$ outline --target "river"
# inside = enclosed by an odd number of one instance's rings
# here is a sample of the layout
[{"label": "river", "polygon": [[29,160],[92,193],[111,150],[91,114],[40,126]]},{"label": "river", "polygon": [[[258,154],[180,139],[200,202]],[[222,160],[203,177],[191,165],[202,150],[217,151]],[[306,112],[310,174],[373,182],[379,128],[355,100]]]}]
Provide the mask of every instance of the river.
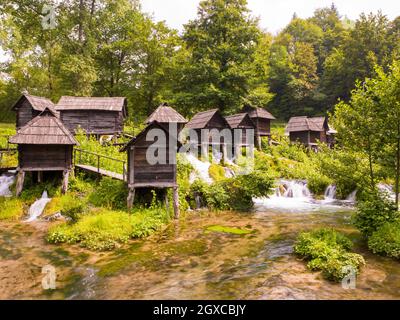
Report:
[{"label": "river", "polygon": [[[259,203],[254,213],[225,213],[192,212],[178,222],[173,222],[163,231],[145,240],[135,241],[114,252],[94,253],[75,246],[64,245],[60,246],[46,244],[44,239],[49,222],[37,221],[30,223],[0,223],[0,299],[400,299],[400,262],[368,253],[359,234],[350,224],[351,209],[339,206],[315,206],[305,210],[287,212],[269,209]],[[365,256],[366,264],[357,280],[356,289],[343,289],[341,285],[324,280],[320,273],[307,270],[305,263],[293,254],[294,239],[299,232],[323,226],[331,226],[349,236],[355,242],[355,250]],[[42,290],[42,268],[47,264],[56,268],[56,290]],[[206,230],[211,226],[234,227],[249,230],[248,234],[238,235]]]}]

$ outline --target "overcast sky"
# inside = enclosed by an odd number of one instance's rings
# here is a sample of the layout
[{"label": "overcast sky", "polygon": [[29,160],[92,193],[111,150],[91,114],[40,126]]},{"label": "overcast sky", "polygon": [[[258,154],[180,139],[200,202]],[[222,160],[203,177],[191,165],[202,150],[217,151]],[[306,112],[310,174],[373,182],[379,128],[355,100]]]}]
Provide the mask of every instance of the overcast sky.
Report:
[{"label": "overcast sky", "polygon": [[[291,19],[295,11],[300,18],[306,18],[312,16],[315,9],[322,7],[329,6],[334,2],[338,8],[341,15],[345,15],[351,19],[355,19],[363,12],[377,12],[379,9],[391,19],[400,15],[400,0],[338,0],[334,1],[330,0],[248,0],[249,7],[255,16],[260,16],[260,26],[270,32],[275,33],[287,25]],[[196,16],[198,4],[201,0],[142,0],[142,7],[144,11],[153,14],[156,20],[165,20],[169,26],[181,30],[183,25]]]}]

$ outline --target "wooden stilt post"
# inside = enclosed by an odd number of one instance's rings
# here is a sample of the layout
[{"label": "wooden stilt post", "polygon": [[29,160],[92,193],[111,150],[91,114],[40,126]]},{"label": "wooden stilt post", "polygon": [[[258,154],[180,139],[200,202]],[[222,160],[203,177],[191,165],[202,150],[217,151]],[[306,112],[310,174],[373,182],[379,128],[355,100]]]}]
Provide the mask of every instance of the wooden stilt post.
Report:
[{"label": "wooden stilt post", "polygon": [[180,214],[179,207],[179,200],[178,187],[174,187],[173,190],[173,201],[174,213],[174,217],[175,219],[179,219]]},{"label": "wooden stilt post", "polygon": [[62,187],[61,191],[63,195],[64,194],[68,191],[69,175],[70,171],[68,170],[64,170],[63,175]]},{"label": "wooden stilt post", "polygon": [[38,179],[38,183],[42,183],[43,181],[43,171],[38,171],[37,174]]},{"label": "wooden stilt post", "polygon": [[16,191],[16,195],[17,197],[21,194],[23,187],[25,175],[25,171],[21,170],[19,170],[17,176]]},{"label": "wooden stilt post", "polygon": [[127,206],[128,210],[131,210],[133,206],[135,195],[135,189],[133,188],[129,188],[129,191],[127,199]]},{"label": "wooden stilt post", "polygon": [[256,148],[259,150],[261,150],[262,145],[261,138],[261,137],[258,133],[256,136]]}]

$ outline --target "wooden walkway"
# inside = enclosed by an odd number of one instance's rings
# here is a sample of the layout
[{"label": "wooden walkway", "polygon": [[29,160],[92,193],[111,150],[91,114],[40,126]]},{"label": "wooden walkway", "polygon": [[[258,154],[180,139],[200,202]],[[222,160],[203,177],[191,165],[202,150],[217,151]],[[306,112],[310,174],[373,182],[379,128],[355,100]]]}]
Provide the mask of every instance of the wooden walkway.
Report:
[{"label": "wooden walkway", "polygon": [[88,165],[79,164],[75,164],[75,167],[90,173],[93,173],[98,174],[102,176],[106,176],[111,178],[123,181],[125,181],[123,174],[121,174],[114,172],[102,169],[101,168],[99,169],[96,167]]}]

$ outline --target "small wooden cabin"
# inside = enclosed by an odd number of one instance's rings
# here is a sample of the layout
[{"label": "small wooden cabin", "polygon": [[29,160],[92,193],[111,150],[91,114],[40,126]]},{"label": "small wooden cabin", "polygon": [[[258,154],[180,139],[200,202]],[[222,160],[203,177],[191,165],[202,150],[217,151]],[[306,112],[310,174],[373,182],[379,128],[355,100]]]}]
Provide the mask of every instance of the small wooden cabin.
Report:
[{"label": "small wooden cabin", "polygon": [[261,137],[266,137],[271,138],[271,121],[277,119],[273,115],[263,108],[246,105],[242,110],[243,113],[247,113],[255,125],[256,129],[256,142],[258,147],[261,148]]},{"label": "small wooden cabin", "polygon": [[127,100],[123,97],[74,97],[62,96],[55,109],[60,113],[60,118],[70,132],[75,133],[75,130],[79,127],[83,129],[87,134],[99,136],[102,135],[113,135],[123,133],[123,122],[127,115]]},{"label": "small wooden cabin", "polygon": [[[176,161],[176,156],[179,145],[177,138],[170,139],[169,132],[164,126],[155,121],[153,121],[138,135],[131,140],[120,152],[128,152],[128,168],[127,179],[129,191],[128,202],[128,208],[132,207],[134,201],[135,189],[142,188],[173,188],[174,192],[174,207],[175,215],[177,218],[179,214],[178,193],[178,187],[176,177],[177,172]],[[162,131],[165,135],[165,139],[159,140],[159,136],[150,138],[148,135],[154,128]],[[149,159],[148,155],[153,155],[159,159],[163,153],[165,161],[159,161],[155,164]],[[177,142],[173,145],[170,145],[171,141]]]},{"label": "small wooden cabin", "polygon": [[236,145],[244,146],[254,144],[254,135],[253,136],[248,138],[247,135],[247,130],[253,130],[254,134],[255,133],[255,125],[247,113],[240,113],[242,114],[238,114],[230,116],[225,117],[232,130],[233,137],[234,137],[239,134],[240,134],[241,138],[241,141],[234,141]]},{"label": "small wooden cabin", "polygon": [[72,157],[73,151],[73,146],[78,144],[72,135],[52,110],[46,108],[45,110],[19,130],[16,135],[10,137],[9,142],[18,145],[18,172],[17,187],[16,192],[18,196],[21,192],[23,187],[25,172],[38,172],[38,177],[40,181],[43,171],[62,171],[64,176],[63,187],[63,192],[67,191],[69,173],[73,165]]},{"label": "small wooden cabin", "polygon": [[170,125],[168,124],[173,123],[177,124],[177,129],[178,133],[183,129],[185,125],[188,121],[180,114],[174,109],[172,107],[168,106],[169,105],[165,103],[161,105],[146,119],[146,124],[150,124],[156,121],[166,129],[168,130]]},{"label": "small wooden cabin", "polygon": [[[220,133],[226,129],[230,130],[231,129],[228,122],[222,115],[218,109],[214,109],[202,112],[196,114],[187,124],[185,128],[193,130],[197,133],[198,141],[190,141],[193,143],[201,144],[201,137],[202,130],[206,129],[211,130],[215,129]],[[209,144],[217,144],[219,145],[224,144],[224,141],[212,141],[210,136]]]},{"label": "small wooden cabin", "polygon": [[291,142],[299,142],[303,144],[308,147],[315,149],[319,142],[328,143],[328,136],[334,134],[334,131],[330,131],[329,125],[326,117],[312,117],[303,116],[299,117],[292,117],[289,122],[286,128],[286,132],[289,136]]},{"label": "small wooden cabin", "polygon": [[48,108],[54,111],[54,105],[52,101],[46,98],[42,97],[35,96],[27,94],[23,94],[15,104],[12,108],[16,113],[16,129],[18,130],[24,126],[35,117],[37,116],[47,108]]}]

